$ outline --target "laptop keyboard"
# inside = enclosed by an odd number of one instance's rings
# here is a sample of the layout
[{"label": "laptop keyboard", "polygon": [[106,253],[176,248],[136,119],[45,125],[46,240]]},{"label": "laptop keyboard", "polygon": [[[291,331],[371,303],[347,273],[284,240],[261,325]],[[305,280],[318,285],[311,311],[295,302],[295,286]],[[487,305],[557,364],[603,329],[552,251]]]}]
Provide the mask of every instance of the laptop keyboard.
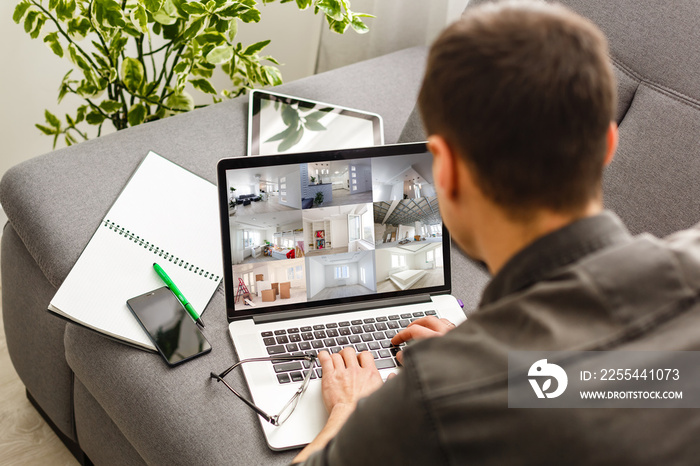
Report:
[{"label": "laptop keyboard", "polygon": [[[392,345],[390,340],[402,329],[408,326],[410,322],[425,316],[437,316],[436,311],[429,310],[378,317],[343,321],[262,332],[261,336],[269,355],[274,356],[282,355],[301,356],[307,354],[316,355],[320,351],[325,350],[331,353],[336,353],[349,346],[355,347],[356,352],[371,351],[378,369],[387,369],[399,366],[396,355],[400,348]],[[272,364],[280,384],[302,381],[310,369],[312,372],[311,379],[322,377],[322,370],[318,361],[311,363],[307,361],[279,361]]]}]

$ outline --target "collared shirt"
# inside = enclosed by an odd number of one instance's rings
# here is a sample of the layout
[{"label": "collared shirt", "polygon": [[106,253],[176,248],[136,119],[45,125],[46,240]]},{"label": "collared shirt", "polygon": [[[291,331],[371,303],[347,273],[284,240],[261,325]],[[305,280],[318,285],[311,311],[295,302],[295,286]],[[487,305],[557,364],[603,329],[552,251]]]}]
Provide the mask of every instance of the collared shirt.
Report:
[{"label": "collared shirt", "polygon": [[667,409],[508,409],[507,363],[509,351],[590,350],[700,350],[700,229],[690,229],[663,240],[644,235],[632,238],[614,214],[607,212],[579,221],[533,242],[510,260],[487,287],[479,309],[467,321],[444,336],[420,341],[406,349],[402,372],[359,404],[356,411],[326,448],[311,457],[307,464],[495,464],[694,464],[700,456],[700,414],[695,410]]}]

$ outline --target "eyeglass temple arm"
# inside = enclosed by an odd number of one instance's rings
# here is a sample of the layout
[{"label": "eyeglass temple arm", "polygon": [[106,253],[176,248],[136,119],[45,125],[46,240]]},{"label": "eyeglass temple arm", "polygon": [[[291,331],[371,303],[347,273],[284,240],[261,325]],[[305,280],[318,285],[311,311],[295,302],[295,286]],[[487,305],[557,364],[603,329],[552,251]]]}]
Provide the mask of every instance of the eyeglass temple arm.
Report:
[{"label": "eyeglass temple arm", "polygon": [[265,412],[241,395],[232,387],[224,380],[218,375],[212,372],[210,374],[211,378],[217,379],[217,381],[221,382],[235,395],[252,409],[264,419],[271,424],[276,425],[276,419]]}]

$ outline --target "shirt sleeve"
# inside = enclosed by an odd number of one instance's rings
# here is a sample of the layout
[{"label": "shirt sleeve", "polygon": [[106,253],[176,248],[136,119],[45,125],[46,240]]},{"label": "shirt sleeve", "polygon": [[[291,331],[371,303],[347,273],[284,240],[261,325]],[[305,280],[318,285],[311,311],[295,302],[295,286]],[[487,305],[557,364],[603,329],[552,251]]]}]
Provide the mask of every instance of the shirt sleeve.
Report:
[{"label": "shirt sleeve", "polygon": [[397,376],[387,381],[383,387],[373,394],[359,402],[357,408],[337,435],[325,448],[311,456],[303,465],[354,465],[381,464],[385,465],[428,464],[445,464],[444,454],[440,446],[437,429],[422,396],[422,389],[412,367],[409,365],[404,367]]}]

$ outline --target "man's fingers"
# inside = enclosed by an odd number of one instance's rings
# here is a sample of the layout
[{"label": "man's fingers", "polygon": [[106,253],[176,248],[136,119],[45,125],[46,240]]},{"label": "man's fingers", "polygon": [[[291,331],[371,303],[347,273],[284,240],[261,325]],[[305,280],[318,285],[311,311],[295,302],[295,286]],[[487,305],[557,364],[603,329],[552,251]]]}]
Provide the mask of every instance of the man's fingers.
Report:
[{"label": "man's fingers", "polygon": [[343,360],[345,367],[350,368],[359,366],[357,353],[353,347],[349,346],[350,347],[343,348],[339,353]]},{"label": "man's fingers", "polygon": [[392,338],[391,343],[396,346],[413,339],[429,338],[430,337],[436,336],[439,334],[437,331],[418,325],[410,326],[402,330],[396,335]]},{"label": "man's fingers", "polygon": [[443,318],[439,319],[434,316],[427,316],[416,320],[410,323],[408,327],[419,325],[436,331],[440,331],[444,330],[446,326],[449,327],[455,327],[449,320]]},{"label": "man's fingers", "polygon": [[324,373],[331,373],[334,369],[334,364],[331,357],[330,353],[324,350],[319,352],[317,356],[322,369]]},{"label": "man's fingers", "polygon": [[370,351],[363,351],[358,354],[356,360],[359,360],[359,365],[364,368],[368,368],[376,370],[376,365],[374,361],[374,357]]}]

